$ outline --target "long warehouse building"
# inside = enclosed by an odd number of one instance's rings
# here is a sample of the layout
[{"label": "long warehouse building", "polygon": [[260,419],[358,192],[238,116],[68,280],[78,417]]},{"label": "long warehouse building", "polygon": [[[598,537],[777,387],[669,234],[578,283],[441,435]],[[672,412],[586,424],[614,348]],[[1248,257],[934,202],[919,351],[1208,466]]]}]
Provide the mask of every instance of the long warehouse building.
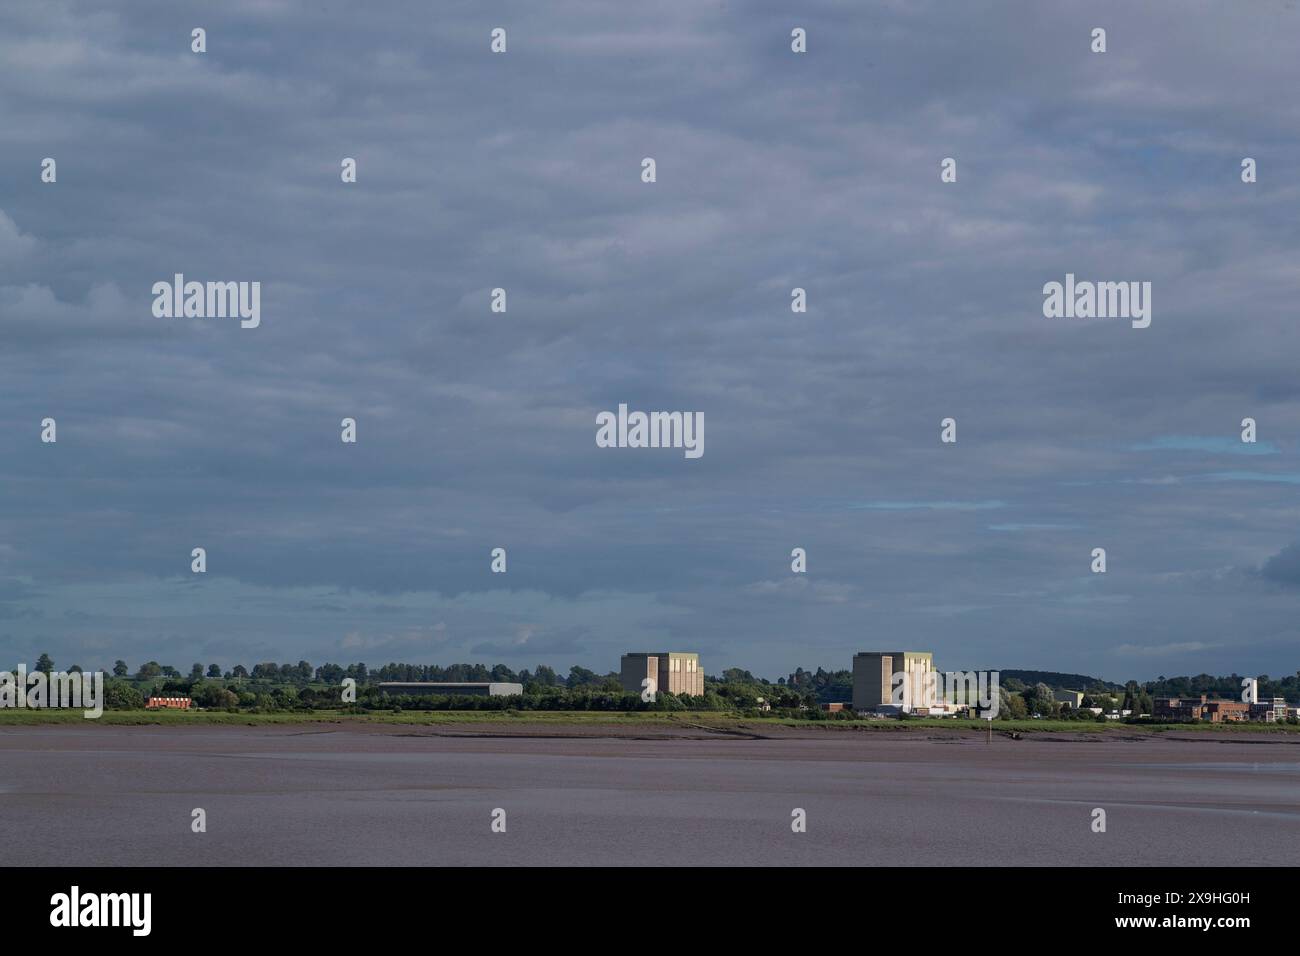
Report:
[{"label": "long warehouse building", "polygon": [[522,683],[502,682],[382,682],[377,685],[382,692],[397,695],[443,695],[466,696],[510,696],[523,694],[523,687]]}]

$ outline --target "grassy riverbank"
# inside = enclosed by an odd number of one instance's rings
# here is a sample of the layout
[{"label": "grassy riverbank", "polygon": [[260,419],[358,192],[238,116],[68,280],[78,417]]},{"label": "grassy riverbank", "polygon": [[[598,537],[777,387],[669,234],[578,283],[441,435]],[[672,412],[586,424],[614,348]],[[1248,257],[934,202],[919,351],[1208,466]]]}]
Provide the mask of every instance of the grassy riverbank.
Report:
[{"label": "grassy riverbank", "polygon": [[[358,713],[325,710],[294,712],[250,713],[246,712],[143,710],[106,711],[96,720],[87,720],[80,711],[8,709],[0,711],[0,729],[51,724],[195,726],[229,725],[242,726],[308,724],[386,724],[422,726],[489,725],[498,727],[540,725],[544,726],[694,728],[720,731],[760,731],[764,727],[794,727],[836,733],[854,732],[902,733],[941,730],[987,733],[986,721],[940,719],[882,720],[805,720],[780,717],[744,717],[736,714],[701,712],[479,711],[373,711]],[[1258,723],[1222,724],[1128,724],[1117,721],[1042,720],[993,721],[993,732],[1107,734],[1161,733],[1174,730],[1218,734],[1249,733],[1300,734],[1300,726]]]}]

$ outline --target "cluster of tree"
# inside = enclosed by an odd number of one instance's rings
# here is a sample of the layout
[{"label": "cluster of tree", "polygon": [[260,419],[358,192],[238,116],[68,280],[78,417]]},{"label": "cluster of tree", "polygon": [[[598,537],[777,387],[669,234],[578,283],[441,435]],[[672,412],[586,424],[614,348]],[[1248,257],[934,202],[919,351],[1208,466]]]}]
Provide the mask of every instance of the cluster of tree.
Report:
[{"label": "cluster of tree", "polygon": [[1125,687],[1121,706],[1122,710],[1128,710],[1135,714],[1151,714],[1154,707],[1153,697],[1147,690],[1140,687],[1136,681],[1129,681]]},{"label": "cluster of tree", "polygon": [[1081,691],[1090,694],[1102,694],[1115,692],[1121,690],[1121,685],[1111,683],[1087,675],[1034,670],[999,670],[1001,684],[1016,681],[1022,686],[1042,683],[1054,689]]},{"label": "cluster of tree", "polygon": [[[518,683],[538,689],[560,687],[568,689],[590,688],[613,692],[622,689],[617,673],[599,674],[589,669],[575,665],[571,667],[567,677],[561,677],[553,668],[540,664],[533,672],[526,669],[517,672],[501,663],[489,668],[482,664],[422,665],[399,663],[390,663],[370,672],[371,679],[382,681],[449,682],[503,682]],[[317,670],[324,680],[326,673],[332,676],[338,666],[328,664]]]},{"label": "cluster of tree", "polygon": [[802,693],[812,693],[819,702],[849,702],[852,698],[852,671],[847,669],[828,671],[819,666],[815,672],[809,672],[800,667],[787,677],[779,679],[778,684]]},{"label": "cluster of tree", "polygon": [[[345,678],[352,678],[360,684],[389,681],[475,682],[514,682],[541,687],[605,687],[612,681],[617,686],[617,674],[602,675],[581,666],[571,667],[567,678],[559,676],[554,669],[544,664],[531,671],[525,669],[517,672],[502,664],[491,667],[481,664],[424,665],[393,662],[372,670],[363,662],[345,665],[327,663],[315,668],[306,660],[295,663],[260,662],[250,669],[239,663],[224,672],[218,664],[193,664],[188,675],[191,680],[210,679],[266,681],[304,685],[315,683],[338,684]],[[182,677],[181,673],[174,667],[149,660],[132,675],[127,664],[120,660],[114,664],[113,676],[141,681]]]},{"label": "cluster of tree", "polygon": [[[1242,683],[1244,676],[1235,674],[1224,677],[1202,674],[1191,677],[1178,677],[1168,678],[1161,676],[1156,680],[1142,685],[1142,690],[1153,697],[1197,697],[1204,694],[1212,698],[1240,699],[1243,687]],[[1261,700],[1276,697],[1284,697],[1289,703],[1300,704],[1300,672],[1281,678],[1272,678],[1268,675],[1258,675],[1258,693]]]},{"label": "cluster of tree", "polygon": [[[256,692],[227,687],[220,681],[169,679],[158,686],[141,688],[136,682],[120,679],[109,679],[105,684],[104,707],[111,710],[129,710],[146,708],[148,696],[191,696],[197,706],[212,709],[225,709],[256,708],[268,710],[303,709],[297,700],[297,694],[293,688],[281,687]],[[335,693],[334,698],[337,707],[339,698]]]},{"label": "cluster of tree", "polygon": [[[1109,691],[1085,693],[1077,707],[1056,701],[1054,689],[1044,682],[1028,685],[1015,677],[1000,682],[999,716],[1005,719],[1021,719],[1033,715],[1060,719],[1105,720],[1105,714],[1129,710],[1133,716],[1150,715],[1153,709],[1153,698],[1133,680],[1126,687],[1113,693]],[[1102,714],[1094,715],[1091,708],[1101,708]]]},{"label": "cluster of tree", "polygon": [[1003,719],[1023,719],[1029,715],[1054,716],[1060,709],[1056,701],[1053,689],[1044,683],[1026,684],[1018,678],[1012,678],[1004,682],[999,680],[999,716]]},{"label": "cluster of tree", "polygon": [[[193,681],[204,679],[251,680],[304,684],[325,680],[321,674],[323,668],[313,668],[309,662],[301,660],[295,664],[267,662],[255,664],[251,670],[240,663],[224,671],[216,662],[206,665],[196,662],[189,669],[188,678]],[[141,682],[183,678],[178,668],[151,660],[142,664],[133,674],[125,661],[119,659],[113,664],[112,673],[113,677]],[[370,678],[362,662],[344,668],[329,664],[325,667],[338,670],[338,681],[347,676],[362,681]]]}]

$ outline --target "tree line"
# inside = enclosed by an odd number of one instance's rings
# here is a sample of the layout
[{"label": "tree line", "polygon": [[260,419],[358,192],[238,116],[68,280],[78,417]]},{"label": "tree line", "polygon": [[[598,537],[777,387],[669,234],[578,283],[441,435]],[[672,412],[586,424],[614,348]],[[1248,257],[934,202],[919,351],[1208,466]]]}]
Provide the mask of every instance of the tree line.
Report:
[{"label": "tree line", "polygon": [[[572,709],[639,709],[614,707],[612,702],[625,696],[617,672],[600,673],[574,664],[564,676],[547,664],[517,671],[503,664],[459,663],[446,665],[391,662],[372,669],[363,662],[314,666],[304,659],[294,663],[259,662],[252,666],[193,663],[186,672],[151,659],[134,669],[119,658],[111,669],[113,689],[120,700],[153,693],[202,694],[215,702],[238,701],[233,706],[289,706],[292,700],[316,706],[333,698],[345,678],[352,678],[361,689],[382,682],[500,682],[522,684],[525,697],[551,696],[537,705],[562,710],[560,692],[574,694]],[[1038,671],[1001,671],[1002,707],[1007,716],[1058,715],[1062,709],[1054,698],[1054,690],[1085,691],[1083,706],[1150,714],[1157,696],[1241,699],[1242,675],[1159,677],[1154,681],[1114,684],[1083,675]],[[795,710],[816,709],[822,704],[852,700],[852,671],[799,668],[774,682],[734,666],[705,679],[706,693],[686,706],[708,709],[769,707]],[[1276,678],[1258,674],[1260,700],[1282,697],[1292,704],[1300,703],[1300,674]],[[51,655],[43,652],[32,669],[50,673],[56,668]],[[443,704],[417,703],[409,706],[432,709]],[[75,663],[69,671],[82,671]]]}]

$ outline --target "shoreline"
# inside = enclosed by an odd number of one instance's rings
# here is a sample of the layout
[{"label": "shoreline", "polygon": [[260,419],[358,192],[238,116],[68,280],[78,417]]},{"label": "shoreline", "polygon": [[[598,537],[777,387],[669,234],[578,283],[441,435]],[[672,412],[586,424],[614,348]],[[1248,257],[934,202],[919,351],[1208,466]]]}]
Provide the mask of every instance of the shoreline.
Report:
[{"label": "shoreline", "polygon": [[[353,720],[254,726],[83,726],[71,723],[0,728],[0,804],[14,833],[57,833],[58,839],[14,843],[0,859],[22,866],[66,865],[71,846],[84,866],[562,866],[679,865],[1015,866],[1065,859],[1079,866],[1221,866],[1225,858],[1271,866],[1292,864],[1300,827],[1295,791],[1300,759],[1300,736],[1250,733],[1034,734],[1015,740],[952,728],[889,733],[839,733],[738,722],[721,729],[662,720],[661,727],[483,722],[421,726]],[[1107,811],[1110,835],[1092,829],[1097,808]],[[806,811],[807,831],[791,831],[792,811]],[[202,808],[207,830],[191,830],[194,811]],[[495,816],[509,819],[509,830],[493,830]]]},{"label": "shoreline", "polygon": [[[179,728],[262,727],[340,729],[427,729],[434,736],[475,737],[703,739],[818,739],[842,735],[966,738],[987,738],[989,726],[983,721],[930,719],[896,720],[803,720],[787,718],[758,718],[712,713],[619,712],[609,713],[546,711],[515,712],[447,711],[372,712],[363,714],[332,712],[234,713],[215,711],[104,711],[99,718],[88,718],[73,710],[4,710],[0,712],[0,732],[21,728],[86,726]],[[1300,727],[1282,724],[1171,724],[1149,725],[1083,721],[1036,720],[994,721],[991,734],[996,739],[1077,739],[1082,740],[1135,739],[1209,739],[1300,744]]]}]

